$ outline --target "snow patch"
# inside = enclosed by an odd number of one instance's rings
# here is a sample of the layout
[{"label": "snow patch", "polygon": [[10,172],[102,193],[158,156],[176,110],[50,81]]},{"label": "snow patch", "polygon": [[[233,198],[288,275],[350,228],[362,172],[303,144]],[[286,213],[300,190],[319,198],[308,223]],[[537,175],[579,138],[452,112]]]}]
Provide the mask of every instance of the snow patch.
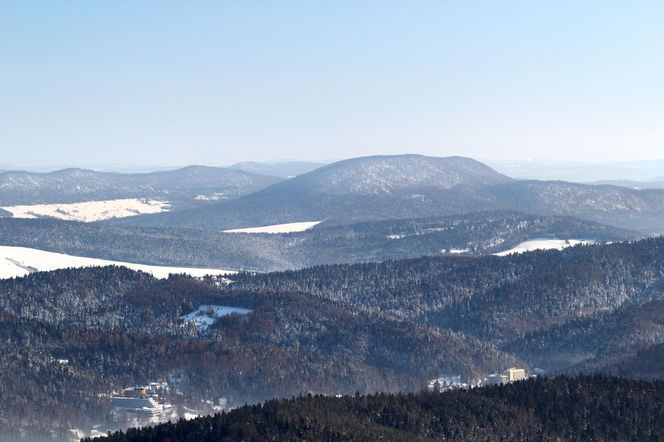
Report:
[{"label": "snow patch", "polygon": [[0,246],[0,280],[15,277],[21,277],[36,271],[50,271],[59,269],[114,265],[127,267],[133,270],[149,273],[158,278],[166,278],[171,274],[188,274],[195,277],[201,277],[207,275],[225,275],[235,273],[234,271],[222,269],[178,267],[148,265],[75,256],[29,248],[8,246]]},{"label": "snow patch", "polygon": [[412,235],[398,234],[391,234],[393,235],[388,235],[387,238],[391,240],[396,240],[401,239]]},{"label": "snow patch", "polygon": [[308,221],[306,222],[299,222],[279,224],[255,227],[242,228],[236,229],[225,230],[224,233],[268,233],[272,234],[285,233],[293,233],[306,231],[321,223],[323,221]]},{"label": "snow patch", "polygon": [[223,193],[214,193],[210,195],[203,195],[201,194],[196,196],[194,200],[201,201],[218,201],[222,199],[226,199],[226,198]]},{"label": "snow patch", "polygon": [[194,322],[199,331],[205,331],[218,319],[225,316],[233,314],[247,315],[252,312],[252,310],[243,308],[217,305],[201,305],[198,309],[188,314],[181,317],[182,320],[186,322]]},{"label": "snow patch", "polygon": [[163,201],[148,199],[121,199],[62,204],[51,204],[21,205],[0,207],[4,210],[11,213],[13,218],[24,218],[28,219],[43,218],[53,218],[70,221],[89,222],[147,214],[161,213],[170,210],[170,203]]},{"label": "snow patch", "polygon": [[435,227],[433,228],[427,228],[421,231],[417,231],[412,233],[402,234],[395,234],[387,235],[387,238],[391,240],[396,240],[409,237],[425,235],[435,233],[444,232],[452,229],[448,227]]},{"label": "snow patch", "polygon": [[504,256],[516,253],[517,254],[537,250],[560,250],[580,244],[586,245],[590,244],[594,244],[594,241],[588,240],[581,240],[571,239],[567,240],[547,239],[534,239],[521,243],[512,249],[493,254],[499,256]]}]

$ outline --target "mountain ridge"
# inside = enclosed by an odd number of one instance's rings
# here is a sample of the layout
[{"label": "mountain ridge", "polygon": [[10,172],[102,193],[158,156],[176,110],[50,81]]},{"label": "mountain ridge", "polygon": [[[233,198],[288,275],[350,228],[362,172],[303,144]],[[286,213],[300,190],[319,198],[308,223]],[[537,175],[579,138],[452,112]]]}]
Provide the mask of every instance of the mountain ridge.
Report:
[{"label": "mountain ridge", "polygon": [[193,204],[197,195],[222,194],[227,198],[232,199],[255,191],[278,182],[280,178],[216,167],[193,165],[174,170],[134,173],[106,172],[77,168],[60,169],[48,172],[5,171],[0,174],[0,205],[67,203],[126,198],[160,198]]},{"label": "mountain ridge", "polygon": [[240,228],[301,221],[320,221],[324,220],[346,223],[385,219],[398,219],[456,215],[489,210],[511,210],[546,216],[551,215],[572,216],[621,228],[651,232],[664,232],[664,190],[637,190],[612,186],[599,186],[559,181],[514,180],[473,159],[462,157],[431,157],[410,154],[393,156],[387,155],[355,158],[333,163],[297,177],[277,183],[222,205],[215,205],[176,214],[159,214],[142,216],[112,222],[149,226],[181,227],[210,230]]}]

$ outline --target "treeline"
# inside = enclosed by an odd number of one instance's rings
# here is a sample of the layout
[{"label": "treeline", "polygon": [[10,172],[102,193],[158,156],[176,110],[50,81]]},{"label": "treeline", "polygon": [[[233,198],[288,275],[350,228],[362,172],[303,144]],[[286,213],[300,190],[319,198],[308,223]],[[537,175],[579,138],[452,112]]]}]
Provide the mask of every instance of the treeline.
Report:
[{"label": "treeline", "polygon": [[132,429],[95,440],[114,442],[198,441],[303,441],[307,440],[330,441],[415,441],[438,440],[465,441],[494,441],[517,440],[542,441],[562,440],[577,441],[656,441],[664,439],[664,382],[643,382],[603,376],[582,376],[573,378],[563,377],[522,381],[504,386],[452,391],[443,393],[422,392],[414,394],[355,396],[336,398],[309,395],[288,400],[270,401],[260,405],[242,407],[229,413],[159,425],[151,428]]}]

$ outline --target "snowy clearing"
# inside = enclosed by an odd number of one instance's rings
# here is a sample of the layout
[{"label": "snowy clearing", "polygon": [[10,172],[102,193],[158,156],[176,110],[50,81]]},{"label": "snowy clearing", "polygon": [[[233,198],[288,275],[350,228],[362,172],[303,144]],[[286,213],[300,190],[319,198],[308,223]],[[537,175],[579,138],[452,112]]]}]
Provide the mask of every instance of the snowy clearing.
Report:
[{"label": "snowy clearing", "polygon": [[421,231],[405,234],[393,234],[387,235],[387,238],[391,240],[396,240],[405,238],[410,237],[425,235],[442,232],[448,231],[451,229],[448,227],[437,227],[433,228],[428,228]]},{"label": "snowy clearing", "polygon": [[272,234],[285,233],[293,233],[306,231],[321,223],[323,221],[308,221],[306,222],[299,222],[253,227],[235,229],[225,230],[224,233],[268,233]]},{"label": "snowy clearing", "polygon": [[189,322],[193,321],[196,325],[198,330],[201,331],[207,330],[218,318],[232,314],[246,315],[252,312],[252,310],[243,308],[217,305],[201,305],[198,309],[188,314],[181,317],[182,321]]},{"label": "snowy clearing", "polygon": [[0,279],[24,276],[35,271],[49,271],[58,269],[116,265],[152,274],[155,278],[167,278],[169,274],[178,274],[185,273],[195,277],[201,277],[207,275],[223,275],[235,273],[234,271],[222,269],[190,268],[182,267],[157,266],[123,262],[82,257],[57,253],[22,247],[0,246]]},{"label": "snowy clearing", "polygon": [[387,238],[390,240],[396,240],[404,238],[413,235],[397,234],[390,234],[392,235],[387,235]]},{"label": "snowy clearing", "polygon": [[170,206],[169,202],[147,199],[122,199],[62,204],[47,204],[6,206],[0,208],[11,213],[13,218],[24,218],[31,219],[48,217],[71,221],[90,222],[148,214],[161,213],[169,210]]},{"label": "snowy clearing", "polygon": [[545,239],[534,239],[521,243],[512,249],[493,254],[499,256],[504,256],[516,253],[522,253],[537,250],[549,250],[553,249],[560,250],[580,244],[594,244],[594,241],[586,240],[577,240],[573,239],[567,240]]}]

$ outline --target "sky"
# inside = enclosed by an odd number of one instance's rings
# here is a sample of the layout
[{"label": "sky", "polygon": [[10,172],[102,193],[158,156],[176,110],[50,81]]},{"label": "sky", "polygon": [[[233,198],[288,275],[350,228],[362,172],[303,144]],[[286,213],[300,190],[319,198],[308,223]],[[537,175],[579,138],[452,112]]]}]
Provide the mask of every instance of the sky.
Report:
[{"label": "sky", "polygon": [[437,156],[460,155],[483,159],[544,159],[574,161],[612,161],[664,159],[664,1],[451,1],[327,0],[307,1],[150,1],[0,0],[0,164],[31,166],[98,164],[127,164],[165,166],[192,164],[223,165],[245,160],[262,161],[289,159],[319,161],[377,154],[417,153]]}]

